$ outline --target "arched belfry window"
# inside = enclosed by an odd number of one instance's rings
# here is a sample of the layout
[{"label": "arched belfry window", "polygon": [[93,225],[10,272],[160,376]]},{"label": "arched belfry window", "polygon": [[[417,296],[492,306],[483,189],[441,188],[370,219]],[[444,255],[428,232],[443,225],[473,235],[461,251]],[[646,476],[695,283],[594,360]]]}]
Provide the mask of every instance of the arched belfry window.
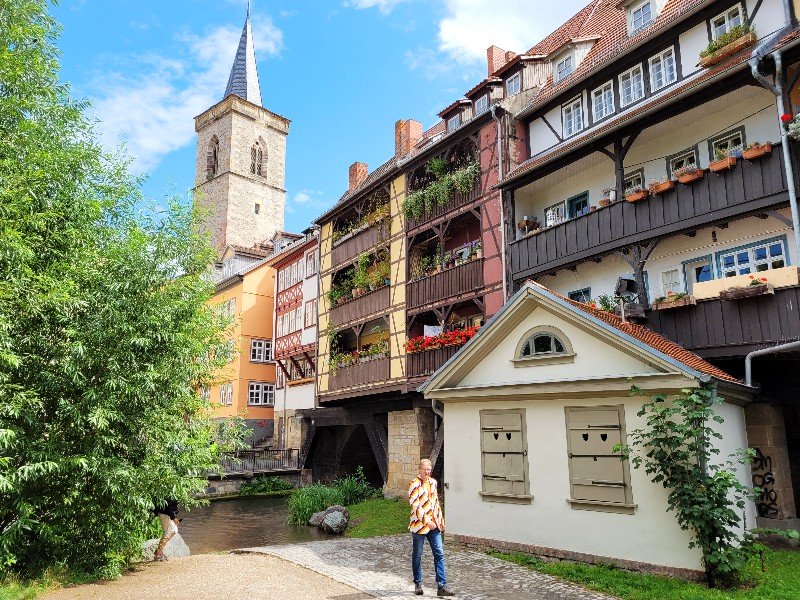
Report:
[{"label": "arched belfry window", "polygon": [[575,353],[570,341],[563,332],[552,326],[538,326],[527,332],[522,338],[517,346],[516,353],[513,360],[517,363],[528,364],[546,362],[570,362],[574,360]]},{"label": "arched belfry window", "polygon": [[207,153],[207,178],[210,179],[219,173],[219,141],[216,135],[213,135],[209,143]]},{"label": "arched belfry window", "polygon": [[266,148],[264,139],[260,138],[251,148],[251,154],[250,173],[254,175],[265,177],[266,175],[266,166],[265,162],[266,156]]}]

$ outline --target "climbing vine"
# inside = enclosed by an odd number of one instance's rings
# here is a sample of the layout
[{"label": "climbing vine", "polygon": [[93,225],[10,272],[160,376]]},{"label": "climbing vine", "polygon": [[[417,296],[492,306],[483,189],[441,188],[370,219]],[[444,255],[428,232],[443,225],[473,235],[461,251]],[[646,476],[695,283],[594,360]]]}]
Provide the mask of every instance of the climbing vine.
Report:
[{"label": "climbing vine", "polygon": [[426,164],[426,172],[432,176],[432,181],[425,187],[408,195],[404,201],[402,207],[406,219],[418,219],[423,213],[432,211],[435,206],[444,206],[450,199],[454,191],[467,195],[473,188],[480,173],[480,167],[477,161],[451,172],[447,173],[447,162],[440,158],[434,158]]}]

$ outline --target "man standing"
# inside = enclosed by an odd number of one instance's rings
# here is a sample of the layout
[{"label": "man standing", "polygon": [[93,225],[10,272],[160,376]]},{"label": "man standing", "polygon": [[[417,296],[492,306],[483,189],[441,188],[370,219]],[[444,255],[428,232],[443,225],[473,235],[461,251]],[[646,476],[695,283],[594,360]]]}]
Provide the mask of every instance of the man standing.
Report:
[{"label": "man standing", "polygon": [[441,597],[447,597],[456,595],[447,588],[445,572],[445,562],[443,549],[442,536],[444,529],[444,520],[438,498],[436,480],[431,477],[432,465],[428,459],[422,459],[419,464],[419,473],[409,485],[408,498],[411,509],[409,528],[412,534],[413,545],[412,558],[412,568],[416,595],[423,595],[421,558],[426,538],[432,550],[438,589],[437,595]]}]

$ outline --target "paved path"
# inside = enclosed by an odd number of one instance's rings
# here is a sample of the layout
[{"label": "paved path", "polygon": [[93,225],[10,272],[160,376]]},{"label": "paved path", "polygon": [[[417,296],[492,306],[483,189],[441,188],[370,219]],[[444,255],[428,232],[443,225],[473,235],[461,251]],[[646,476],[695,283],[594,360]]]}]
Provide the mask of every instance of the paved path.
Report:
[{"label": "paved path", "polygon": [[[373,596],[390,599],[413,598],[413,583],[410,571],[411,539],[408,534],[364,539],[339,539],[287,545],[244,549],[235,552],[272,555],[295,563]],[[482,553],[445,544],[448,583],[460,599],[536,600],[540,599],[567,600],[610,600],[609,596],[588,590],[582,587]],[[436,592],[432,556],[427,545],[423,563],[425,596],[435,596]]]}]

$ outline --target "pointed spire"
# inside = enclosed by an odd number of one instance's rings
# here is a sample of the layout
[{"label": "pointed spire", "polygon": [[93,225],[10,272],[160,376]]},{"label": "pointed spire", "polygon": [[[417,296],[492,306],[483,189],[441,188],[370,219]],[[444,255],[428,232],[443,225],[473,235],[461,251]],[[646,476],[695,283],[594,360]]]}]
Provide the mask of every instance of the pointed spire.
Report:
[{"label": "pointed spire", "polygon": [[224,97],[234,94],[255,104],[261,106],[262,102],[254,49],[250,15],[250,4],[248,0],[247,14],[246,19],[232,67]]}]

